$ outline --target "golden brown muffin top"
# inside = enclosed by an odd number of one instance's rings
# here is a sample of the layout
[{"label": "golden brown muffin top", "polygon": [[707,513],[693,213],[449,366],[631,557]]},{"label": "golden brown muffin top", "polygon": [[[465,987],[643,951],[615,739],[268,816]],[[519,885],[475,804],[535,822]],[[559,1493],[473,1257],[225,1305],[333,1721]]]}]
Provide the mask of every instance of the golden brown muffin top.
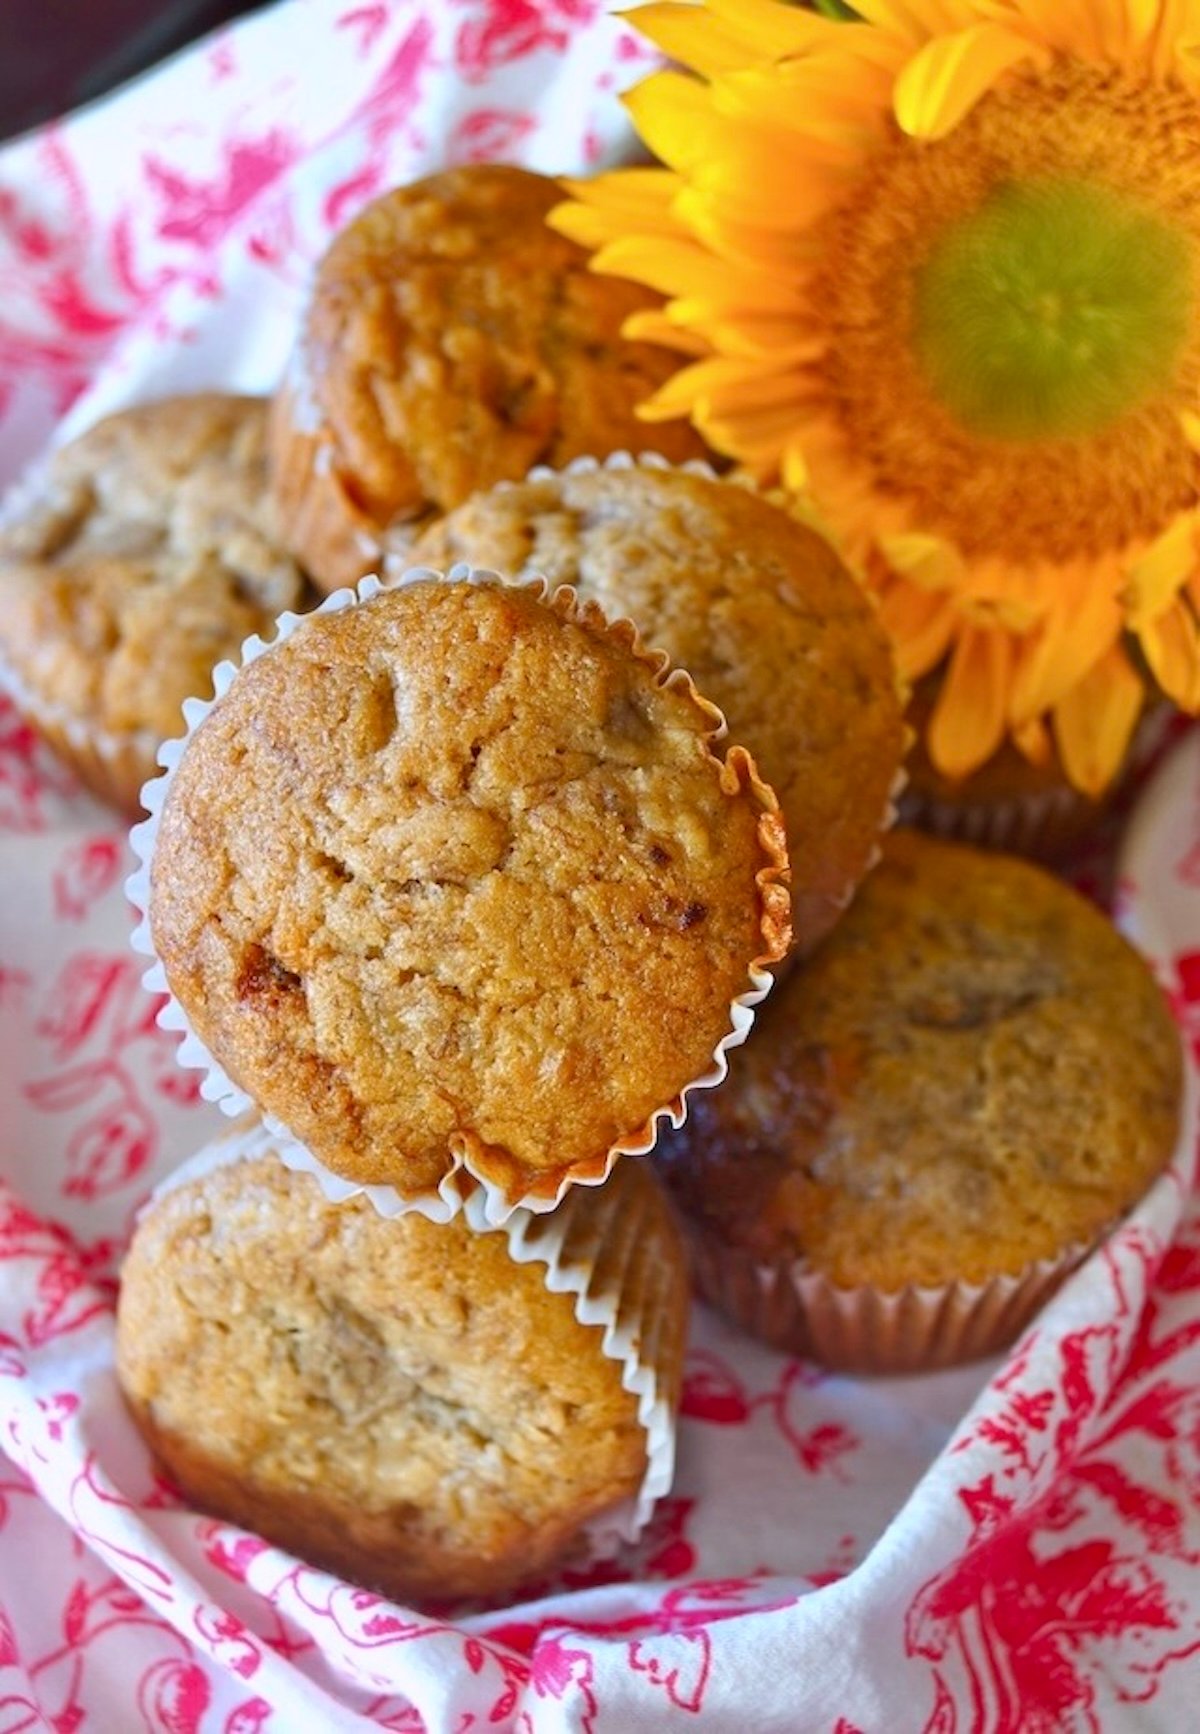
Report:
[{"label": "golden brown muffin top", "polygon": [[792,868],[793,918],[798,946],[809,947],[830,927],[873,857],[904,747],[902,705],[889,646],[869,602],[825,541],[772,504],[740,487],[675,471],[638,468],[556,476],[496,488],[475,496],[425,533],[410,552],[413,562],[445,567],[459,560],[522,575],[538,572],[598,602],[610,618],[631,617],[651,644],[661,646],[727,716],[731,738],[746,746],[780,799]]},{"label": "golden brown muffin top", "polygon": [[0,528],[0,655],[36,697],[104,730],[122,734],[145,729],[160,739],[182,732],[181,704],[187,696],[211,694],[210,670],[254,632],[265,632],[282,611],[301,607],[309,592],[300,571],[278,542],[266,491],[264,401],[214,393],[151,402],[110,416],[53,455],[37,486]]},{"label": "golden brown muffin top", "polygon": [[452,1152],[519,1196],[579,1164],[594,1165],[708,1068],[752,961],[786,947],[786,898],[778,879],[779,821],[763,810],[739,754],[723,766],[707,745],[713,715],[592,611],[544,605],[530,589],[433,580],[382,593],[358,607],[310,617],[285,642],[245,668],[190,741],[167,797],[152,868],[151,926],[172,990],[218,1063],[334,1170],[351,1178],[425,1192],[450,1170]]},{"label": "golden brown muffin top", "polygon": [[771,998],[727,1087],[693,1103],[688,1125],[663,1141],[673,1191],[704,1228],[767,1261],[799,1256],[839,1286],[978,1281],[1090,1243],[1139,1198],[1170,1157],[1177,1133],[1181,1084],[1180,1042],[1166,1003],[1146,964],[1093,906],[1049,874],[1015,859],[897,831],[841,924]]},{"label": "golden brown muffin top", "polygon": [[[574,1295],[547,1290],[544,1263],[515,1263],[503,1232],[474,1233],[461,1219],[437,1226],[416,1215],[384,1220],[361,1196],[331,1205],[310,1176],[289,1173],[273,1154],[216,1168],[159,1196],[141,1219],[122,1275],[116,1357],[122,1386],[157,1453],[195,1502],[258,1528],[311,1559],[400,1595],[482,1593],[536,1572],[579,1524],[637,1492],[647,1463],[647,1439],[620,1363],[604,1356],[601,1326],[578,1323]],[[666,1206],[641,1164],[627,1163],[600,1193],[572,1194],[566,1256],[594,1256],[596,1241],[629,1262],[618,1267],[649,1282],[668,1321],[663,1367],[681,1364],[686,1305],[685,1265]]]},{"label": "golden brown muffin top", "polygon": [[589,272],[587,252],[545,227],[545,215],[562,196],[553,180],[512,167],[490,164],[453,168],[388,193],[371,204],[337,236],[318,265],[298,351],[302,384],[332,442],[333,460],[345,490],[380,528],[454,506],[476,488],[523,475],[540,460],[560,465],[581,454],[654,449],[679,460],[705,451],[698,435],[684,423],[650,429],[633,412],[679,365],[675,353],[619,336],[624,319],[660,299],[639,286]]}]

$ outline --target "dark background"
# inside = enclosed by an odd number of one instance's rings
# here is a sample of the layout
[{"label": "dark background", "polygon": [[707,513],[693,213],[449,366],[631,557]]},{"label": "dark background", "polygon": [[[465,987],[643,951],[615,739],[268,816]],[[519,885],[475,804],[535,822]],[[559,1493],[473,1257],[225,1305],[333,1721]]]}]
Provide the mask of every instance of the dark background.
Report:
[{"label": "dark background", "polygon": [[256,9],[264,0],[0,0],[0,138],[12,136],[95,98],[227,20]]}]

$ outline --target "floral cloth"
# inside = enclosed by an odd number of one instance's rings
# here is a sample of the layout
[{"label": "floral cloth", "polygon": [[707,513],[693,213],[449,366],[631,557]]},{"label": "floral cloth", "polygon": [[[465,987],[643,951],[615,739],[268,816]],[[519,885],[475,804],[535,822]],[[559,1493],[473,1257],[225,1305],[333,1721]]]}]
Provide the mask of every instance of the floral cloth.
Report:
[{"label": "floral cloth", "polygon": [[[82,793],[10,709],[0,710],[0,1582],[0,1731],[118,1729],[214,1734],[327,1729],[584,1731],[601,1734],[673,1729],[1019,1734],[1192,1726],[1200,1639],[1200,1211],[1186,1204],[1195,1109],[1178,1166],[1069,1285],[1005,1363],[910,1381],[848,1381],[770,1353],[699,1311],[688,1366],[678,1480],[636,1548],[512,1606],[411,1613],[309,1568],[246,1533],[186,1511],[156,1475],[123,1410],[112,1372],[112,1305],[119,1259],[135,1210],[152,1184],[216,1128],[141,985],[122,885],[131,858],[118,824]],[[614,91],[638,71],[643,50],[591,0],[290,0],[210,41],[97,108],[0,151],[0,466],[11,479],[65,416],[68,433],[134,397],[204,385],[269,390],[284,360],[308,266],[331,232],[377,191],[446,162],[498,156],[576,174],[615,157],[627,141]],[[1190,736],[1140,803],[1123,855],[1118,899],[1200,1046],[1200,737]]]}]

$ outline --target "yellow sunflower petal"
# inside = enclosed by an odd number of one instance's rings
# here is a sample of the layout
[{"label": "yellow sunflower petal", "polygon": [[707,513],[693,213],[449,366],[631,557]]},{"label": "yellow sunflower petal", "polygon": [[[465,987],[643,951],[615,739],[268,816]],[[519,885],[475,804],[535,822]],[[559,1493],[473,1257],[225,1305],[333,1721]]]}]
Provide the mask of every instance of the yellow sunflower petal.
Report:
[{"label": "yellow sunflower petal", "polygon": [[992,756],[1003,740],[1008,709],[1013,656],[1012,638],[1006,631],[967,625],[960,632],[930,722],[927,742],[933,764],[946,776],[957,779],[969,775]]},{"label": "yellow sunflower petal", "polygon": [[591,268],[597,272],[631,278],[668,295],[687,294],[690,298],[711,297],[716,307],[788,314],[802,312],[802,302],[794,285],[779,282],[768,273],[752,273],[719,260],[692,242],[630,235],[606,245],[592,256]]},{"label": "yellow sunflower petal", "polygon": [[1160,688],[1184,710],[1193,713],[1200,709],[1200,638],[1194,613],[1181,599],[1156,618],[1141,625],[1135,632],[1147,663]]},{"label": "yellow sunflower petal", "polygon": [[1161,11],[1156,35],[1153,45],[1152,68],[1157,77],[1166,77],[1177,68],[1181,49],[1186,52],[1189,43],[1193,45],[1200,30],[1200,9],[1195,0],[1161,0]]},{"label": "yellow sunflower petal", "polygon": [[1092,60],[1101,55],[1101,36],[1097,28],[1097,0],[1010,0],[1012,11],[1018,15],[1011,21],[1018,26],[1024,20],[1035,38],[1054,51]]},{"label": "yellow sunflower petal", "polygon": [[1044,766],[1049,763],[1052,752],[1052,745],[1049,731],[1043,719],[1039,717],[1024,725],[1013,730],[1013,742],[1028,762],[1037,766]]},{"label": "yellow sunflower petal", "polygon": [[755,49],[736,29],[709,11],[677,0],[657,0],[639,7],[626,16],[629,22],[674,60],[707,78],[744,66],[755,59]]},{"label": "yellow sunflower petal", "polygon": [[1196,572],[1200,553],[1198,549],[1196,516],[1185,514],[1177,518],[1144,553],[1130,571],[1126,589],[1126,599],[1129,623],[1136,630],[1168,608],[1182,586]]},{"label": "yellow sunflower petal", "polygon": [[827,351],[828,339],[825,333],[810,337],[803,334],[803,326],[797,320],[745,315],[730,319],[714,312],[701,321],[692,321],[696,309],[683,301],[672,304],[672,316],[677,307],[686,323],[702,330],[714,347],[731,358],[771,362],[777,371],[788,370],[817,361]]},{"label": "yellow sunflower petal", "polygon": [[882,595],[879,605],[879,620],[892,645],[898,670],[903,678],[910,681],[916,680],[937,665],[949,649],[958,617],[952,601],[945,596],[899,580],[889,585]]},{"label": "yellow sunflower petal", "polygon": [[771,60],[818,51],[836,41],[837,35],[845,26],[774,0],[709,0],[709,9],[729,27],[755,56]]},{"label": "yellow sunflower petal", "polygon": [[1051,708],[1093,668],[1120,638],[1124,619],[1118,596],[1119,574],[1115,569],[1105,583],[1103,574],[1090,567],[1059,574],[1059,601],[1035,630],[1027,634],[1022,642],[1013,681],[1010,722],[1017,729]]},{"label": "yellow sunflower petal", "polygon": [[710,92],[703,83],[681,72],[666,70],[648,75],[621,98],[643,141],[651,152],[670,168],[686,174],[703,162],[710,152],[712,113]]},{"label": "yellow sunflower petal", "polygon": [[746,221],[725,209],[723,200],[690,185],[675,199],[674,216],[693,235],[721,259],[756,272],[772,272],[793,277],[811,270],[812,242],[805,232],[809,224],[836,202],[840,188],[831,178],[816,174],[785,203],[789,210],[776,213],[771,221]]},{"label": "yellow sunflower petal", "polygon": [[781,376],[773,363],[759,363],[723,356],[703,359],[678,371],[641,407],[647,419],[669,419],[681,414],[689,414],[701,403],[722,392],[745,393],[748,399],[758,387],[777,391]]},{"label": "yellow sunflower petal", "polygon": [[960,587],[966,572],[965,564],[956,549],[942,538],[921,533],[907,533],[881,537],[879,541],[880,551],[891,570],[923,590],[932,591],[956,590]]},{"label": "yellow sunflower petal", "polygon": [[964,21],[961,7],[949,5],[943,0],[862,0],[862,5],[855,4],[855,12],[878,29],[903,38],[908,43],[920,43],[949,29],[957,29]]},{"label": "yellow sunflower petal", "polygon": [[629,316],[622,326],[622,336],[631,341],[646,342],[675,350],[686,356],[703,357],[711,355],[711,347],[705,339],[672,321],[665,310],[644,309]]},{"label": "yellow sunflower petal", "polygon": [[915,138],[934,140],[946,136],[1007,71],[1029,59],[1044,65],[1049,57],[1026,38],[995,23],[983,23],[930,43],[908,63],[896,84],[893,104],[896,119],[902,130]]},{"label": "yellow sunflower petal", "polygon": [[745,69],[724,76],[713,85],[713,103],[718,112],[731,118],[744,118],[756,125],[782,129],[787,136],[797,132],[806,140],[822,139],[842,144],[849,151],[858,151],[870,137],[883,136],[895,72],[885,67],[873,67],[845,56],[823,56],[778,67]]},{"label": "yellow sunflower petal", "polygon": [[689,233],[685,222],[674,214],[673,204],[682,183],[677,175],[667,170],[632,169],[615,171],[589,181],[565,180],[560,185],[576,197],[552,208],[546,219],[551,227],[591,250],[627,235],[631,230],[684,237]]},{"label": "yellow sunflower petal", "polygon": [[618,169],[590,178],[565,177],[558,183],[576,198],[610,210],[632,220],[655,222],[670,212],[671,205],[682,183],[674,171],[658,168],[635,167]]},{"label": "yellow sunflower petal", "polygon": [[1085,679],[1058,703],[1053,714],[1055,739],[1064,770],[1073,785],[1089,796],[1099,796],[1111,783],[1123,759],[1143,704],[1143,685],[1121,648],[1115,646]]}]

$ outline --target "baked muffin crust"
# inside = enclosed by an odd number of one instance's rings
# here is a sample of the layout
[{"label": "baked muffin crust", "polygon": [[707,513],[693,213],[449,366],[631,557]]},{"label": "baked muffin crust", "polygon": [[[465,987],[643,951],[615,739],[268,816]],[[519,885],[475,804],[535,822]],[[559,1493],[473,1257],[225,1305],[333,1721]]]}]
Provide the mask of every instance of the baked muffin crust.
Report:
[{"label": "baked muffin crust", "polygon": [[380,532],[455,506],[476,488],[523,475],[537,462],[563,463],[583,453],[654,449],[678,461],[705,452],[698,435],[684,423],[651,428],[633,412],[678,366],[675,353],[619,336],[626,317],[660,300],[641,287],[590,272],[587,252],[547,228],[544,218],[561,196],[553,180],[502,164],[454,168],[386,193],[341,232],[318,264],[291,372],[277,403],[272,439],[277,492],[290,544],[326,590],[353,581],[376,566]]},{"label": "baked muffin crust", "polygon": [[[117,1330],[118,1375],[139,1425],[168,1472],[199,1507],[245,1524],[313,1562],[403,1599],[494,1593],[546,1570],[589,1520],[637,1494],[647,1464],[647,1440],[634,1395],[622,1388],[623,1365],[603,1354],[602,1327],[577,1322],[574,1295],[547,1291],[544,1264],[514,1262],[503,1232],[473,1233],[461,1219],[437,1226],[416,1215],[384,1220],[362,1197],[331,1205],[310,1176],[291,1173],[271,1154],[219,1167],[156,1198],[140,1223],[123,1271]],[[601,1195],[571,1196],[582,1251],[595,1250],[588,1219],[602,1218],[596,1237],[625,1263],[626,1281],[649,1285],[664,1323],[661,1345],[668,1401],[674,1402],[687,1312],[686,1268],[669,1213],[650,1175],[631,1162],[616,1172]]]},{"label": "baked muffin crust", "polygon": [[480,492],[426,531],[408,552],[413,563],[444,567],[460,561],[572,585],[614,619],[627,616],[726,713],[731,738],[747,747],[780,800],[792,869],[793,920],[798,948],[809,948],[832,925],[874,855],[905,744],[902,703],[889,646],[870,603],[824,539],[765,500],[737,486],[681,472],[636,468],[555,475]]},{"label": "baked muffin crust", "polygon": [[140,741],[142,757],[124,804],[136,809],[139,783],[153,774],[156,744],[183,731],[182,700],[211,693],[210,669],[253,632],[265,633],[282,611],[303,607],[308,591],[303,575],[279,542],[266,492],[265,404],[257,399],[215,393],[150,402],[106,418],[53,456],[38,487],[0,529],[0,655],[36,703],[60,711],[115,742]]},{"label": "baked muffin crust", "polygon": [[150,927],[170,985],[201,1039],[225,1070],[338,1174],[415,1193],[434,1188],[459,1156],[517,1198],[540,1186],[553,1196],[564,1174],[645,1131],[649,1118],[707,1070],[755,959],[777,957],[788,942],[778,822],[755,795],[741,754],[723,766],[707,746],[713,713],[688,691],[662,684],[660,663],[631,653],[631,632],[610,632],[597,613],[495,583],[426,580],[302,622],[291,637],[244,668],[189,742],[164,805],[151,872]]},{"label": "baked muffin crust", "polygon": [[1147,966],[1102,915],[1069,887],[1023,861],[897,831],[841,925],[771,998],[727,1087],[693,1102],[688,1124],[662,1141],[666,1178],[701,1237],[741,1249],[766,1265],[796,1258],[840,1288],[980,1282],[1089,1245],[1135,1203],[1168,1161],[1176,1141],[1181,1087],[1180,1046],[1170,1012]]}]

